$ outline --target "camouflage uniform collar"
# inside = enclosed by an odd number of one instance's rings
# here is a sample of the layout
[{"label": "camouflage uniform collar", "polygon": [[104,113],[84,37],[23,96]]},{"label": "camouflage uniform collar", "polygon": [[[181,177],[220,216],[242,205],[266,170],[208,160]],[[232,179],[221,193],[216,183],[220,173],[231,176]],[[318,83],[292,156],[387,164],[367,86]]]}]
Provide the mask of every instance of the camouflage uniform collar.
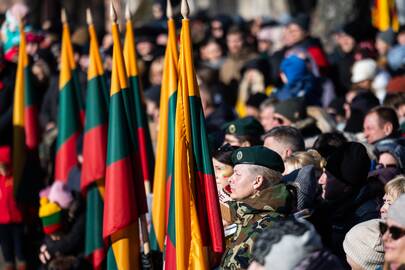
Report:
[{"label": "camouflage uniform collar", "polygon": [[282,208],[286,207],[287,201],[289,194],[285,185],[281,183],[274,186],[267,188],[252,196],[241,201],[233,201],[230,205],[233,213],[236,220],[244,220],[247,216],[256,215],[266,215],[272,212],[278,212]]}]

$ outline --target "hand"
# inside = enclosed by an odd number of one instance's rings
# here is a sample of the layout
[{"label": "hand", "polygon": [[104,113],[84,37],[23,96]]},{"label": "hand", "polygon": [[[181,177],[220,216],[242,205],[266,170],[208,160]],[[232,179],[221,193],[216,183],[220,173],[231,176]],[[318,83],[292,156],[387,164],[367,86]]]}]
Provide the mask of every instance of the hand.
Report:
[{"label": "hand", "polygon": [[47,252],[47,248],[45,244],[43,244],[40,248],[40,252],[39,257],[40,261],[44,264],[46,264],[50,261],[51,257],[48,251]]}]

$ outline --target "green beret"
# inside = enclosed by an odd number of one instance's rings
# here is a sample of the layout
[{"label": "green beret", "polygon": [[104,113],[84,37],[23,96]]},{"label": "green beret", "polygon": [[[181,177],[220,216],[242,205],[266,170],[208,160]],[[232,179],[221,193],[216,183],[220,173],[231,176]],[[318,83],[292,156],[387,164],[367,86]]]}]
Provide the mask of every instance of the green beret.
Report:
[{"label": "green beret", "polygon": [[243,147],[238,149],[233,152],[232,157],[232,161],[234,165],[241,164],[245,164],[258,165],[263,166],[276,171],[284,172],[284,164],[282,158],[275,152],[266,147],[262,146],[254,146],[250,147]]},{"label": "green beret", "polygon": [[264,132],[264,130],[262,126],[258,120],[251,116],[246,117],[242,118],[226,123],[224,127],[226,133],[229,134],[243,136],[249,135],[253,136],[257,136],[260,137]]}]

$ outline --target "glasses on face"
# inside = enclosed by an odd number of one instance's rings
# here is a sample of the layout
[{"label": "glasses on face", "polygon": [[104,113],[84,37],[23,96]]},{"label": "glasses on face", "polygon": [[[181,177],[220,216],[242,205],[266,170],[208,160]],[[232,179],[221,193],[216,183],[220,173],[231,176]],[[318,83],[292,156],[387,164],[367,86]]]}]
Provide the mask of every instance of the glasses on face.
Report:
[{"label": "glasses on face", "polygon": [[378,163],[376,166],[377,169],[388,168],[397,168],[397,165],[395,164],[386,164]]},{"label": "glasses on face", "polygon": [[390,233],[391,237],[393,240],[397,240],[404,236],[405,236],[405,230],[395,226],[389,226],[385,223],[384,222],[380,222],[379,225],[379,227],[381,235],[384,235],[387,231]]}]

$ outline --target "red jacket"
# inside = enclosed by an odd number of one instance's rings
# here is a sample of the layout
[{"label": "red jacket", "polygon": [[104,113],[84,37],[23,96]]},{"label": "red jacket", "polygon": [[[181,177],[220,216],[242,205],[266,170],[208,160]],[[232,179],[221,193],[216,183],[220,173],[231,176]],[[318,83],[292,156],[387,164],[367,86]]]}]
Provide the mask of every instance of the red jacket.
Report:
[{"label": "red jacket", "polygon": [[14,198],[13,191],[13,180],[12,176],[6,176],[0,175],[0,224],[21,223],[22,221],[22,213],[17,204]]}]

